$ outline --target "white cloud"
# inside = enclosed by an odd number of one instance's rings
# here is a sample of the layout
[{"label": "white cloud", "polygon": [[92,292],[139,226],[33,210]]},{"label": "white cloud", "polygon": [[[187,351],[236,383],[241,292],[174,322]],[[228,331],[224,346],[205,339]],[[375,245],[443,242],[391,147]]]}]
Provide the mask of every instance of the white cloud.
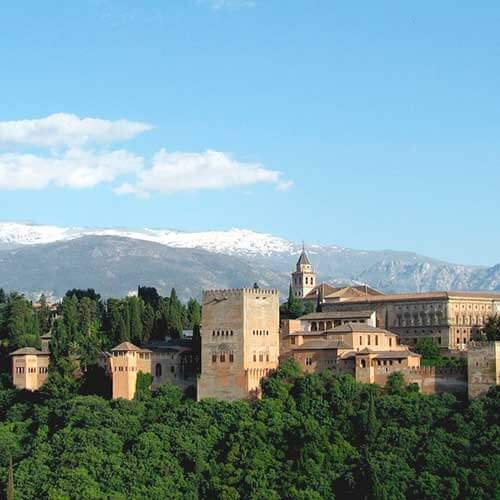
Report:
[{"label": "white cloud", "polygon": [[267,169],[258,163],[252,163],[238,162],[225,153],[209,150],[204,153],[188,153],[178,152],[170,153],[162,150],[154,156],[151,169],[138,171],[136,184],[124,183],[113,191],[118,194],[136,194],[144,196],[151,192],[168,193],[187,191],[213,189],[220,189],[262,183],[267,183],[276,185],[278,189],[286,189],[291,186],[291,182],[283,180],[281,172]]},{"label": "white cloud", "polygon": [[15,190],[39,190],[52,186],[80,189],[93,187],[101,183],[109,183],[124,175],[137,172],[143,167],[143,158],[122,150],[100,153],[75,149],[70,149],[62,154],[54,154],[50,156],[38,156],[31,154],[23,154],[9,153],[0,155],[0,189]]},{"label": "white cloud", "polygon": [[124,141],[152,128],[150,124],[125,120],[112,121],[94,118],[81,118],[73,114],[57,113],[40,119],[9,121],[0,122],[0,143],[49,147],[67,146],[74,147],[91,143],[100,144],[108,144],[118,141]]}]

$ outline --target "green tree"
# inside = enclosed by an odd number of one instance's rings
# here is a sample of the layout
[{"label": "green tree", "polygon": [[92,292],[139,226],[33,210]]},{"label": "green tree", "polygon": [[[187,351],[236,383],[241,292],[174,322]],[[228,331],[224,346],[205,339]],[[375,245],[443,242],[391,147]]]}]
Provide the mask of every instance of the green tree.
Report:
[{"label": "green tree", "polygon": [[130,338],[132,342],[136,344],[141,345],[143,341],[143,333],[142,314],[143,304],[142,300],[137,297],[128,297],[127,302],[129,311],[130,331]]},{"label": "green tree", "polygon": [[488,318],[485,325],[482,330],[483,336],[489,341],[500,341],[500,315],[496,314]]},{"label": "green tree", "polygon": [[15,496],[14,479],[12,457],[9,457],[9,464],[8,479],[6,495],[7,500],[14,500]]}]

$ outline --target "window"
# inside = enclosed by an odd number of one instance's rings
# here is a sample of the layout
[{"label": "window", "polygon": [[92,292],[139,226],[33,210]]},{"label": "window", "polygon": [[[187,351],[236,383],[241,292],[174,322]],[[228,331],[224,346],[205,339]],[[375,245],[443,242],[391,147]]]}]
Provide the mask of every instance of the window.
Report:
[{"label": "window", "polygon": [[362,337],[361,335],[359,338],[359,342],[361,346],[363,342]]},{"label": "window", "polygon": [[269,362],[269,354],[267,354],[266,357],[266,362]]},{"label": "window", "polygon": [[375,338],[375,345],[378,346],[378,335],[376,335]]},{"label": "window", "polygon": [[162,375],[162,367],[160,363],[157,363],[155,367],[155,373],[156,377],[161,377]]},{"label": "window", "polygon": [[369,334],[367,337],[367,345],[370,345],[371,341],[371,337]]},{"label": "window", "polygon": [[253,361],[256,362],[257,361],[257,357],[255,353],[253,356]]},{"label": "window", "polygon": [[225,362],[225,354],[221,354],[220,358],[220,362],[223,363]]},{"label": "window", "polygon": [[232,363],[234,362],[234,355],[235,354],[231,353],[229,355],[229,362]]},{"label": "window", "polygon": [[295,337],[292,337],[291,340],[291,344],[294,345],[295,345],[296,342]]},{"label": "window", "polygon": [[213,354],[212,357],[212,363],[216,363],[217,359],[217,355]]},{"label": "window", "polygon": [[312,364],[312,358],[308,357],[305,360],[306,367],[307,366],[311,366]]},{"label": "window", "polygon": [[389,338],[389,346],[392,347],[392,338]]},{"label": "window", "polygon": [[259,362],[263,362],[263,354],[259,354]]},{"label": "window", "polygon": [[171,373],[175,373],[175,367],[173,366],[171,366]]}]

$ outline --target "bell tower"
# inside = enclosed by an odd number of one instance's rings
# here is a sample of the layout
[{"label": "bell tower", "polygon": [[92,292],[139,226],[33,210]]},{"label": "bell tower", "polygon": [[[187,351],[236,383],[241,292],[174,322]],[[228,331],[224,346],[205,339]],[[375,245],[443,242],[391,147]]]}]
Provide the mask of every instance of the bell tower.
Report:
[{"label": "bell tower", "polygon": [[316,284],[316,274],[303,246],[302,252],[296,266],[296,271],[292,273],[292,290],[295,297],[299,298],[303,298],[315,288]]}]

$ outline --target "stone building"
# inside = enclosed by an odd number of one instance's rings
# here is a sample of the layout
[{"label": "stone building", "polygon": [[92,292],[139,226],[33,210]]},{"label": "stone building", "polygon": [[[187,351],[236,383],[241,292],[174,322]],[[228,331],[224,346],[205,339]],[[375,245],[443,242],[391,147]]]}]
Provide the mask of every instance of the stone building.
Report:
[{"label": "stone building", "polygon": [[468,345],[471,340],[477,339],[488,318],[500,311],[500,294],[488,292],[451,292],[442,292],[413,293],[372,296],[331,301],[326,301],[322,306],[323,311],[340,311],[371,310],[376,313],[376,325],[398,334],[402,343],[413,346],[422,338],[432,338],[444,350],[453,352],[466,350]]},{"label": "stone building", "polygon": [[500,385],[500,341],[492,342],[472,342],[469,346],[467,358],[468,358],[468,390],[469,398],[474,398],[484,394],[488,391],[491,386]]},{"label": "stone building", "polygon": [[22,390],[37,391],[47,381],[50,358],[50,333],[41,337],[41,350],[30,347],[21,348],[11,353],[12,365],[11,376],[13,385],[18,389]]},{"label": "stone building", "polygon": [[[359,382],[374,383],[376,367],[380,368],[379,372],[388,374],[408,368],[415,368],[420,367],[420,355],[411,352],[407,346],[400,345],[398,336],[391,332],[373,326],[367,323],[352,323],[348,322],[322,330],[294,329],[297,324],[297,320],[284,325],[281,342],[282,346],[281,355],[283,359],[291,357],[297,360],[305,372],[317,372],[327,369],[349,373],[353,374]],[[298,324],[303,323],[300,318]]]},{"label": "stone building", "polygon": [[279,358],[279,292],[275,290],[253,289],[204,291],[203,295],[201,345],[201,374],[198,380],[198,400],[211,397],[224,400],[235,400],[260,396],[260,381],[272,370],[277,369]]},{"label": "stone building", "polygon": [[[341,314],[352,314],[357,311],[372,311],[376,316],[375,326],[386,329],[399,335],[402,343],[413,346],[422,338],[432,338],[443,350],[454,353],[466,350],[469,342],[477,338],[489,317],[500,313],[500,293],[488,292],[476,292],[446,291],[415,293],[384,294],[366,285],[356,286],[334,287],[328,284],[318,282],[305,251],[298,262],[306,260],[309,264],[308,271],[308,282],[318,283],[302,298],[320,304],[322,312],[337,312]],[[297,271],[292,276],[292,282],[296,279]]]},{"label": "stone building", "polygon": [[198,355],[193,352],[191,340],[169,339],[168,340],[152,342],[141,348],[129,342],[125,342],[112,349],[110,354],[105,357],[106,368],[112,379],[112,395],[113,399],[121,398],[126,399],[133,399],[136,391],[137,374],[140,372],[153,375],[152,388],[156,388],[165,383],[169,382],[183,389],[196,385],[196,372],[198,364]]}]

